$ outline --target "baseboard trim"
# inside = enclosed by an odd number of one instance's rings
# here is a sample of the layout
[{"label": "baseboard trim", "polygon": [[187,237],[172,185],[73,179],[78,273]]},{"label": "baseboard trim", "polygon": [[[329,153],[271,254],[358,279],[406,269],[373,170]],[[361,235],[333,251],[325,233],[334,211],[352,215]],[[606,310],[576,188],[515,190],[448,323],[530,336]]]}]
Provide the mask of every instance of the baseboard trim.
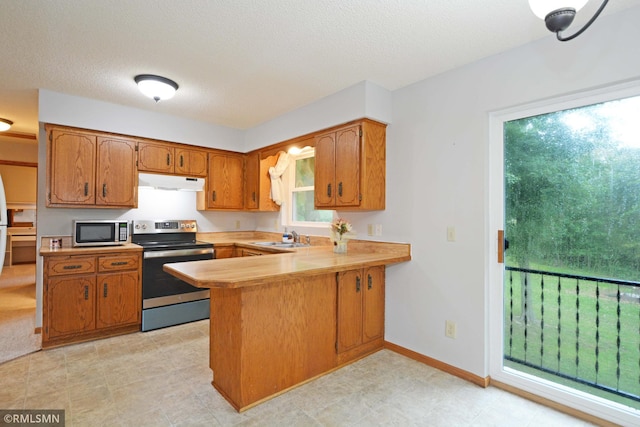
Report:
[{"label": "baseboard trim", "polygon": [[484,388],[488,387],[490,383],[490,377],[481,377],[464,370],[424,355],[392,343],[385,341],[384,344],[384,348],[395,352],[417,361],[433,367],[470,382]]},{"label": "baseboard trim", "polygon": [[578,410],[532,393],[528,392],[516,387],[492,379],[491,385],[524,398],[546,406],[593,424],[604,427],[618,427],[619,425]]}]

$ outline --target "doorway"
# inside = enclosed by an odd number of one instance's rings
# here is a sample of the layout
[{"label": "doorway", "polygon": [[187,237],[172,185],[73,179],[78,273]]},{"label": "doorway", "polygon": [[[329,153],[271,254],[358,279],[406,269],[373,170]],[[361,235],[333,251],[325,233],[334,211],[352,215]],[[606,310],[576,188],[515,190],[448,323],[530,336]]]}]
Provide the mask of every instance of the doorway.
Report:
[{"label": "doorway", "polygon": [[498,230],[504,230],[504,239],[491,244],[492,252],[505,256],[503,265],[491,261],[491,354],[490,361],[492,378],[607,419],[615,419],[622,413],[640,415],[640,138],[640,92],[636,84],[617,91],[601,91],[582,98],[565,99],[553,104],[533,106],[492,116],[491,183],[491,226],[494,240]]},{"label": "doorway", "polygon": [[36,226],[38,151],[37,139],[35,135],[14,133],[6,133],[0,136],[0,173],[3,179],[7,205],[6,249],[3,254],[3,267],[0,276],[0,363],[39,350],[41,346],[41,335],[36,329]]}]

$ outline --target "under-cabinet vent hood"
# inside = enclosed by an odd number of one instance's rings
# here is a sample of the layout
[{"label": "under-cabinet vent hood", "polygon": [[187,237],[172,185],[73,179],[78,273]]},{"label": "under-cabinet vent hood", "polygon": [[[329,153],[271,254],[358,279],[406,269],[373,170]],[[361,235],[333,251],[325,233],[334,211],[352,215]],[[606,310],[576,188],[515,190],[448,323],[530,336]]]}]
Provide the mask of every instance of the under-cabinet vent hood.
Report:
[{"label": "under-cabinet vent hood", "polygon": [[204,188],[204,179],[200,178],[179,176],[142,173],[139,173],[139,187],[148,187],[156,189],[171,190],[194,191],[202,191]]}]

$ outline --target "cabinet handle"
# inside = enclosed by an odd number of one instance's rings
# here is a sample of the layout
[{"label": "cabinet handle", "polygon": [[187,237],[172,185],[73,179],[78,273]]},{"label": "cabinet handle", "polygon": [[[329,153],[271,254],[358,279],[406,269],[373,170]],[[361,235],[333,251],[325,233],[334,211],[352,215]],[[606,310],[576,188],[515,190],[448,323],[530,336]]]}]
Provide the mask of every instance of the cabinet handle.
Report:
[{"label": "cabinet handle", "polygon": [[64,267],[63,265],[63,270],[68,270],[79,269],[83,267],[80,265],[65,265]]},{"label": "cabinet handle", "polygon": [[85,182],[84,187],[84,195],[87,196],[88,196],[88,191],[89,187],[88,186],[88,182]]},{"label": "cabinet handle", "polygon": [[102,193],[103,197],[106,197],[106,192],[107,194],[106,187],[107,189],[107,184],[105,184],[107,183],[103,184]]},{"label": "cabinet handle", "polygon": [[342,197],[342,183],[341,181],[338,185],[338,196],[341,197]]},{"label": "cabinet handle", "polygon": [[368,275],[368,290],[371,290],[372,288],[372,277],[369,273]]},{"label": "cabinet handle", "polygon": [[108,293],[108,286],[106,282],[103,285],[103,294],[104,298],[106,298]]},{"label": "cabinet handle", "polygon": [[167,166],[171,165],[170,164],[170,154],[167,154],[167,160],[166,158]]},{"label": "cabinet handle", "polygon": [[255,191],[253,192],[252,193],[252,201],[254,201],[255,203],[256,199],[256,195]]},{"label": "cabinet handle", "polygon": [[183,155],[180,155],[180,167],[183,167],[184,165]]},{"label": "cabinet handle", "polygon": [[330,197],[331,197],[332,193],[331,188],[331,184],[330,182],[327,186],[327,196]]},{"label": "cabinet handle", "polygon": [[89,295],[88,296],[89,291],[88,286],[85,286],[84,289],[84,299],[87,300]]},{"label": "cabinet handle", "polygon": [[356,292],[360,292],[361,288],[361,280],[359,276],[357,277],[356,278]]},{"label": "cabinet handle", "polygon": [[217,197],[216,196],[216,192],[214,189],[212,192],[212,199],[215,203]]},{"label": "cabinet handle", "polygon": [[111,262],[111,266],[119,266],[128,264],[128,262],[126,261],[118,261],[116,262]]}]

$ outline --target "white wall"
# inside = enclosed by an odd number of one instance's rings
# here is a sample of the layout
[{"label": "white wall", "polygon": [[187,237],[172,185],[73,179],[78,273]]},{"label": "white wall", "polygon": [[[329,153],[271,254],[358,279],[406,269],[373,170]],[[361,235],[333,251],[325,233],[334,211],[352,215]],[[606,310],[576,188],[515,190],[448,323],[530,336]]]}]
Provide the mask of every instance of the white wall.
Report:
[{"label": "white wall", "polygon": [[390,123],[392,118],[391,101],[391,92],[370,82],[364,81],[347,88],[317,101],[247,130],[245,136],[245,151],[249,151],[347,122],[365,117],[385,123]]},{"label": "white wall", "polygon": [[[486,281],[488,265],[496,260],[487,249],[497,230],[488,230],[488,191],[489,113],[509,107],[628,80],[640,78],[640,50],[637,42],[640,38],[640,8],[634,8],[616,16],[602,17],[583,35],[571,42],[559,43],[551,33],[545,39],[420,82],[393,92],[393,124],[388,128],[387,151],[387,209],[380,217],[386,232],[412,243],[413,258],[411,262],[388,271],[386,340],[484,377],[488,375],[488,288],[502,285]],[[445,319],[457,322],[457,340],[444,337]],[[451,243],[446,240],[446,226],[455,226],[457,240]]]}]

